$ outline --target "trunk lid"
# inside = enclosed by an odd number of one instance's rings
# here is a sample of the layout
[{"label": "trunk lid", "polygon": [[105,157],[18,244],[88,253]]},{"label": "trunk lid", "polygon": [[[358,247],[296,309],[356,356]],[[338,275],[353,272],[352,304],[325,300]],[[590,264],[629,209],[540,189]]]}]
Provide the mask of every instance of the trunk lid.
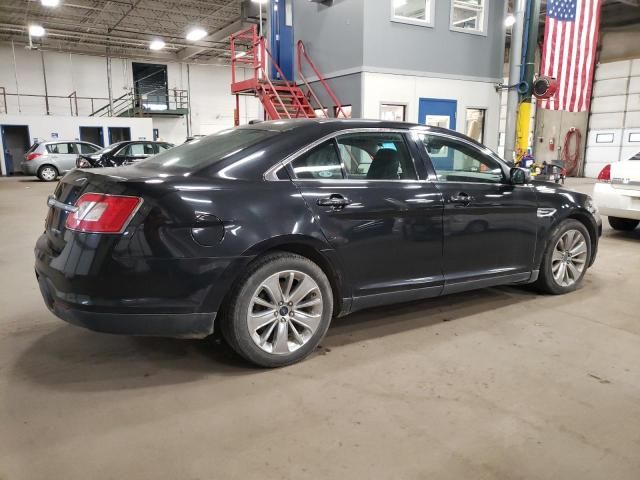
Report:
[{"label": "trunk lid", "polygon": [[65,225],[68,216],[74,208],[75,203],[85,193],[107,193],[115,195],[126,195],[142,197],[146,203],[167,192],[167,188],[161,185],[169,178],[158,178],[158,173],[140,168],[133,169],[122,168],[81,169],[73,170],[61,179],[54,193],[50,195],[47,201],[49,208],[45,223],[46,234],[52,250],[60,252],[66,244],[65,237],[66,230]]},{"label": "trunk lid", "polygon": [[640,160],[630,160],[617,163],[613,163],[611,166],[611,184],[613,188],[624,190],[636,190],[640,196]]}]

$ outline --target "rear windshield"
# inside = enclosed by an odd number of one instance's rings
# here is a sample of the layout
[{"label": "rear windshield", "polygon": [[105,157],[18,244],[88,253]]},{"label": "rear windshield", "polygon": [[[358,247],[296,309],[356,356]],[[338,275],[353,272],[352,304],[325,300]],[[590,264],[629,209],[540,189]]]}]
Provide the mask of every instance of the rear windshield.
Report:
[{"label": "rear windshield", "polygon": [[164,168],[172,168],[191,169],[208,165],[212,165],[232,155],[239,153],[243,150],[259,143],[278,134],[278,132],[258,129],[231,129],[191,141],[161,153],[143,161],[137,164],[145,167],[152,166]]},{"label": "rear windshield", "polygon": [[40,143],[34,143],[27,151],[26,153],[28,154],[34,151],[39,147]]}]

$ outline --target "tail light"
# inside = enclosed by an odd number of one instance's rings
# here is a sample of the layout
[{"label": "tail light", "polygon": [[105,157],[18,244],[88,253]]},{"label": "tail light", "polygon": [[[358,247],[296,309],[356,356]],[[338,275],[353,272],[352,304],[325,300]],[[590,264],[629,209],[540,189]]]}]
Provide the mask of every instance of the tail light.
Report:
[{"label": "tail light", "polygon": [[68,215],[65,225],[67,229],[88,233],[120,233],[124,231],[133,216],[144,200],[139,197],[113,195],[94,193],[84,193],[75,204],[75,210]]},{"label": "tail light", "polygon": [[42,155],[43,154],[39,153],[32,152],[26,156],[26,160],[29,161],[33,160],[38,157]]},{"label": "tail light", "polygon": [[601,170],[597,178],[598,182],[604,182],[609,183],[611,180],[611,164],[608,164]]}]

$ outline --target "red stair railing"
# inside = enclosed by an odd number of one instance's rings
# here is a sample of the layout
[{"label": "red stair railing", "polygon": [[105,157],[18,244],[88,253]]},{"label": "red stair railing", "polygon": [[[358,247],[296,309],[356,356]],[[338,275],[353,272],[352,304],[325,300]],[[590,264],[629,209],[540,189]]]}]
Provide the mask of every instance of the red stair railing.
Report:
[{"label": "red stair railing", "polygon": [[297,59],[298,75],[307,88],[311,97],[318,103],[320,109],[326,117],[327,115],[324,108],[313,90],[304,74],[303,70],[302,59],[304,59],[322,85],[334,104],[335,108],[335,114],[338,118],[342,115],[343,118],[349,118],[343,109],[342,105],[324,77],[318,69],[307,53],[303,42],[299,39],[297,46]]},{"label": "red stair railing", "polygon": [[[239,112],[239,94],[253,93],[258,95],[271,119],[279,119],[283,115],[292,119],[290,111],[285,104],[277,88],[270,79],[266,67],[266,60],[267,56],[282,79],[280,89],[284,89],[290,95],[295,117],[303,116],[308,118],[309,114],[300,100],[299,95],[304,95],[298,87],[286,80],[284,74],[266,46],[264,37],[259,37],[256,25],[231,35],[231,39],[232,93],[236,94],[236,112]],[[250,66],[253,72],[252,78],[238,81],[236,73],[237,64],[245,64]],[[244,44],[248,43],[248,49],[239,51],[236,44],[238,41]],[[278,111],[277,106],[281,107],[282,111]],[[236,125],[239,120],[236,114]]]}]

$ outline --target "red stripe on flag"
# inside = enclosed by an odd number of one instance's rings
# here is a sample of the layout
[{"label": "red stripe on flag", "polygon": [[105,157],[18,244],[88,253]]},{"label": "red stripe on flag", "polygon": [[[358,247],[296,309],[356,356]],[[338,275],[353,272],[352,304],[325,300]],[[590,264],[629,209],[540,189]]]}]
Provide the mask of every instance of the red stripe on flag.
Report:
[{"label": "red stripe on flag", "polygon": [[588,110],[590,104],[599,28],[601,0],[576,0],[576,16],[575,21],[560,21],[553,18],[547,17],[545,24],[545,36],[543,45],[540,70],[542,74],[556,78],[558,82],[558,91],[552,99],[539,101],[538,107],[555,110],[581,111]]},{"label": "red stripe on flag", "polygon": [[585,88],[585,92],[583,106],[583,111],[588,111],[590,107],[594,73],[599,32],[601,8],[600,10],[601,0],[596,0],[594,5],[595,9],[595,15],[592,16],[592,36],[589,48],[590,54],[587,65],[588,70],[587,77],[587,84]]},{"label": "red stripe on flag", "polygon": [[571,75],[570,93],[570,98],[568,98],[568,110],[572,112],[575,107],[575,104],[577,96],[578,86],[577,84],[578,80],[578,74],[577,70],[579,62],[578,54],[580,51],[580,46],[581,30],[579,27],[584,21],[586,8],[584,2],[578,2],[577,12],[577,16],[576,20],[578,23],[574,29],[573,40]]}]

